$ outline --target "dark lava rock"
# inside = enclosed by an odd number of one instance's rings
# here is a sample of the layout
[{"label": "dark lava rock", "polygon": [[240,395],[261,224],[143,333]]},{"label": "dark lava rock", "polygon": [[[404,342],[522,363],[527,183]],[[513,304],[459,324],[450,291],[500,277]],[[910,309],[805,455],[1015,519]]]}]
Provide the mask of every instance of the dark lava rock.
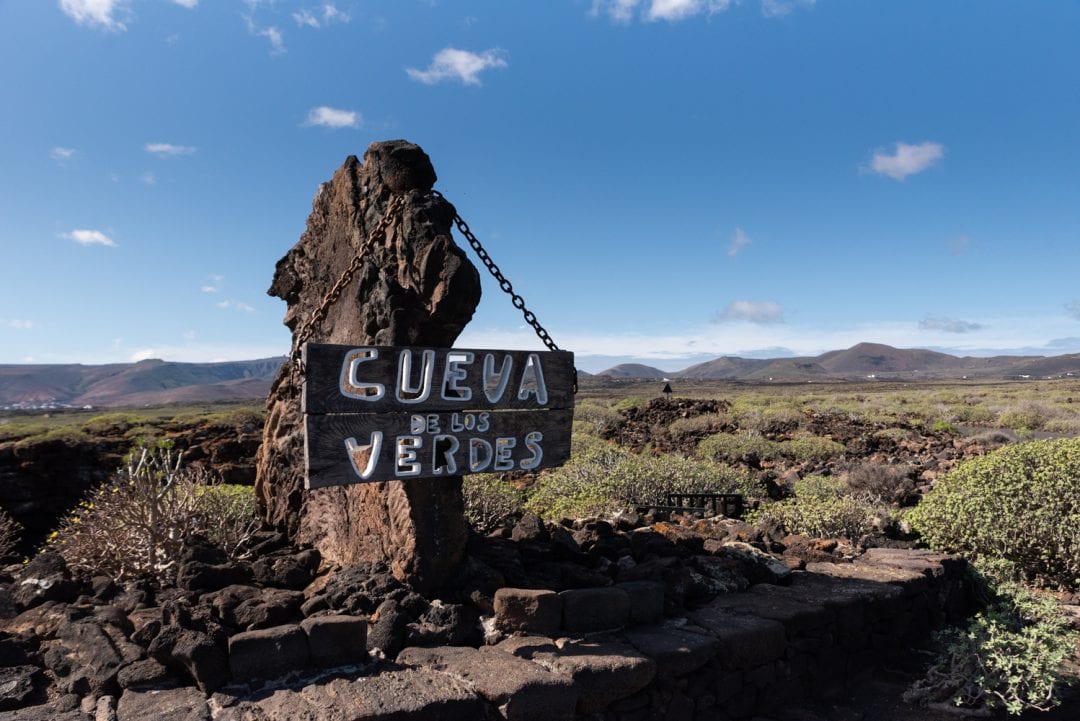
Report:
[{"label": "dark lava rock", "polygon": [[171,625],[163,628],[148,649],[150,655],[171,670],[193,680],[201,691],[211,692],[219,688],[229,680],[229,668],[227,655],[224,649],[205,633]]},{"label": "dark lava rock", "polygon": [[367,648],[370,654],[379,651],[387,658],[394,658],[404,645],[408,628],[409,618],[400,610],[398,602],[391,600],[385,600],[376,610],[372,617],[373,622],[367,634]]},{"label": "dark lava rock", "polygon": [[251,573],[247,568],[241,565],[229,562],[217,564],[212,564],[201,561],[194,560],[185,563],[179,567],[176,584],[182,589],[190,591],[211,591],[220,589],[230,585],[245,583],[251,579]]},{"label": "dark lava rock", "polygon": [[31,665],[20,665],[18,666],[0,668],[0,711],[7,711],[43,702],[45,698],[43,677],[40,669]]},{"label": "dark lava rock", "polygon": [[513,528],[511,536],[512,540],[518,542],[524,542],[545,543],[550,540],[550,536],[542,520],[537,515],[526,513],[521,519]]},{"label": "dark lava rock", "polygon": [[79,595],[80,584],[72,580],[65,561],[58,553],[47,551],[38,554],[18,573],[12,595],[15,604],[22,609],[27,609],[49,601],[62,602],[70,602]]},{"label": "dark lava rock", "polygon": [[464,645],[479,646],[483,641],[483,632],[479,622],[479,614],[476,608],[459,604],[449,604],[433,603],[424,614],[419,617],[415,623],[408,625],[407,646],[437,646],[441,645],[458,646]]}]

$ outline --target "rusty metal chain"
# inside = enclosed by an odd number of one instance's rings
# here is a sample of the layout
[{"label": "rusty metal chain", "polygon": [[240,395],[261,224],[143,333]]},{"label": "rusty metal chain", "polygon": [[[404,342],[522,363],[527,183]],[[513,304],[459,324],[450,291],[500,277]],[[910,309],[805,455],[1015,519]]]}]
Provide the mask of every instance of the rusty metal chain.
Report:
[{"label": "rusty metal chain", "polygon": [[[526,307],[524,299],[514,291],[512,284],[506,278],[464,220],[456,211],[453,221],[459,231],[465,238],[488,270],[498,283],[501,290],[511,296],[513,306],[522,312],[524,318],[547,348],[552,351],[560,350],[553,340],[548,332],[538,321],[534,313]],[[439,191],[431,190],[432,194],[441,199],[445,199]]]},{"label": "rusty metal chain", "polygon": [[405,195],[398,195],[391,200],[383,216],[358,248],[350,264],[328,292],[321,303],[300,327],[296,334],[295,344],[292,350],[291,359],[294,377],[303,375],[302,348],[315,332],[324,319],[331,305],[335,303],[358,270],[362,267],[371,248],[380,237],[384,236],[388,228],[401,212],[405,204]]}]

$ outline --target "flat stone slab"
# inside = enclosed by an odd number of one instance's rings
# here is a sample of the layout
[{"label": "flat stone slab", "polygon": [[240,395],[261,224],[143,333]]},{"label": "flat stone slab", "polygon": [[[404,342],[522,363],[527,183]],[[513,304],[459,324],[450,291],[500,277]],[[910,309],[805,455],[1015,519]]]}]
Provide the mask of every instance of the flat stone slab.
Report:
[{"label": "flat stone slab", "polygon": [[506,588],[501,588],[496,591],[494,598],[494,606],[496,626],[505,632],[522,632],[553,636],[558,634],[562,620],[562,600],[556,592],[549,590]]},{"label": "flat stone slab", "polygon": [[359,663],[367,659],[366,638],[368,621],[364,618],[346,615],[328,615],[305,619],[300,625],[308,639],[309,660],[315,667],[328,668]]},{"label": "flat stone slab", "polygon": [[871,548],[867,550],[864,554],[855,560],[855,564],[866,564],[890,566],[907,570],[913,570],[918,571],[931,578],[939,578],[954,572],[962,570],[964,562],[958,557],[922,549]]},{"label": "flat stone slab", "polygon": [[553,673],[528,660],[487,647],[478,650],[470,647],[413,648],[405,648],[397,657],[397,663],[453,674],[471,685],[476,692],[498,708],[503,717],[510,721],[572,721],[577,703],[577,694],[570,676]]},{"label": "flat stone slab", "polygon": [[750,591],[717,597],[710,604],[718,609],[723,608],[739,613],[778,621],[784,625],[789,637],[797,635],[827,625],[835,619],[833,612],[820,605],[808,603],[774,594]]},{"label": "flat stone slab", "polygon": [[211,717],[204,694],[192,686],[167,690],[135,691],[129,690],[124,692],[119,701],[116,711],[117,721],[145,721],[149,719],[156,721],[210,721]]},{"label": "flat stone slab", "polygon": [[641,653],[655,661],[658,675],[673,677],[681,676],[700,668],[717,654],[720,643],[713,637],[665,626],[635,627],[624,631],[620,635]]},{"label": "flat stone slab", "polygon": [[306,635],[299,625],[286,625],[264,629],[242,632],[229,638],[229,663],[233,678],[240,681],[275,678],[305,667],[308,661],[308,644]]},{"label": "flat stone slab", "polygon": [[784,626],[780,621],[737,612],[714,602],[687,614],[692,621],[716,637],[720,645],[718,656],[726,667],[734,669],[747,669],[783,658],[787,645],[787,638]]},{"label": "flat stone slab", "polygon": [[570,677],[578,693],[577,714],[588,714],[602,710],[615,701],[633,694],[645,688],[656,677],[657,663],[643,654],[630,644],[609,639],[588,639],[582,640],[560,639],[555,642],[535,637],[514,637],[503,641],[493,648],[531,661],[554,673]]},{"label": "flat stone slab", "polygon": [[905,596],[912,596],[923,592],[928,588],[929,578],[919,570],[904,569],[894,566],[865,563],[839,563],[813,562],[806,565],[806,572],[842,578],[849,578],[885,584],[892,584],[901,588]]},{"label": "flat stone slab", "polygon": [[338,678],[323,684],[312,684],[300,690],[281,689],[262,699],[243,701],[214,715],[217,721],[404,721],[431,719],[441,721],[476,721],[487,717],[487,704],[463,682],[450,674],[412,669],[406,669],[353,679]]}]

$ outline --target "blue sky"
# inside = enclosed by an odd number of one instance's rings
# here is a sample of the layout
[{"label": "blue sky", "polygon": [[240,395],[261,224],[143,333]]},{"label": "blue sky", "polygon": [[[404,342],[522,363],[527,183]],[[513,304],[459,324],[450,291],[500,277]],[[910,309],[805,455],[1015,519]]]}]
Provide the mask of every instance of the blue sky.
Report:
[{"label": "blue sky", "polygon": [[[579,366],[591,372],[631,358],[671,371],[717,355],[811,354],[868,341],[962,353],[1080,353],[1080,3],[790,0],[303,1],[259,0],[0,0],[0,363],[117,362],[153,357],[190,362],[284,355],[289,345],[283,302],[265,295],[276,262],[302,233],[315,190],[343,161],[377,139],[406,138],[425,147],[440,177],[437,186],[456,206],[560,345],[579,354]],[[484,299],[459,346],[533,349],[539,344],[495,284],[485,278]]]}]

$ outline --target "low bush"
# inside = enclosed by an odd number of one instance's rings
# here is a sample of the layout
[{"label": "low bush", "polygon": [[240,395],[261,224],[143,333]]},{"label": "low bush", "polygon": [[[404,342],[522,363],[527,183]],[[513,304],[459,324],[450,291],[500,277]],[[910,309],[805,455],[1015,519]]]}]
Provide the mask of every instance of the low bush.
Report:
[{"label": "low bush", "polygon": [[1054,413],[1048,409],[1038,404],[1028,402],[1004,410],[998,415],[997,420],[998,425],[1003,428],[1018,429],[1023,428],[1031,430],[1041,429]]},{"label": "low bush", "polygon": [[886,505],[899,503],[914,492],[914,483],[910,477],[908,467],[865,462],[851,466],[846,473],[846,484],[850,494],[873,505]]},{"label": "low bush", "polygon": [[0,557],[6,556],[12,552],[16,546],[20,537],[21,529],[20,524],[16,521],[2,508],[0,508]]},{"label": "low bush", "polygon": [[714,433],[731,424],[731,419],[723,414],[706,413],[702,415],[676,419],[668,427],[670,434],[678,440],[697,435]]},{"label": "low bush", "polygon": [[522,510],[525,500],[525,492],[499,474],[484,473],[463,476],[463,490],[465,513],[466,518],[475,530],[484,534],[502,526],[506,520]]},{"label": "low bush", "polygon": [[781,455],[800,463],[821,463],[830,459],[844,454],[847,450],[844,445],[829,439],[808,434],[800,434],[789,440],[780,442],[778,449]]},{"label": "low bush", "polygon": [[585,401],[576,405],[574,415],[574,426],[578,431],[595,435],[602,435],[613,430],[622,419],[620,415],[606,406],[593,402]]},{"label": "low bush", "polygon": [[696,451],[699,458],[722,461],[736,461],[748,457],[752,457],[761,460],[772,460],[781,456],[781,449],[780,444],[769,440],[759,435],[724,433],[717,433],[706,438],[700,442]]},{"label": "low bush", "polygon": [[527,510],[550,520],[607,515],[620,511],[632,510],[636,504],[664,504],[666,492],[702,492],[741,493],[751,498],[762,498],[765,494],[764,486],[743,472],[716,462],[665,454],[655,456],[635,454],[607,443],[597,442],[580,442],[575,446],[570,461],[562,467],[542,474],[530,494],[525,506]]},{"label": "low bush", "polygon": [[1074,650],[1078,635],[1053,598],[1037,594],[1018,586],[1006,585],[999,588],[997,596],[986,609],[971,619],[965,627],[946,629],[935,634],[935,642],[943,651],[923,677],[908,690],[904,698],[910,702],[934,702],[981,710],[1002,709],[1015,716],[1027,710],[1049,710],[1059,704],[1063,663]]},{"label": "low bush", "polygon": [[151,446],[139,446],[129,455],[126,465],[108,482],[90,494],[49,537],[48,544],[62,555],[70,568],[90,574],[106,573],[118,579],[152,576],[164,581],[172,578],[185,541],[193,533],[202,534],[233,555],[240,554],[244,540],[259,527],[253,490],[247,487],[219,485],[206,470],[181,466],[181,457],[167,441]]},{"label": "low bush", "polygon": [[1000,558],[1015,563],[1025,581],[1080,588],[1080,438],[1031,442],[1003,447],[960,464],[939,480],[935,488],[905,518],[930,546],[974,558]]},{"label": "low bush", "polygon": [[844,484],[837,479],[817,476],[810,476],[795,483],[795,497],[768,504],[759,509],[749,520],[758,526],[780,524],[787,532],[822,538],[844,538],[856,540],[873,530],[878,510],[866,502],[846,494]]}]

